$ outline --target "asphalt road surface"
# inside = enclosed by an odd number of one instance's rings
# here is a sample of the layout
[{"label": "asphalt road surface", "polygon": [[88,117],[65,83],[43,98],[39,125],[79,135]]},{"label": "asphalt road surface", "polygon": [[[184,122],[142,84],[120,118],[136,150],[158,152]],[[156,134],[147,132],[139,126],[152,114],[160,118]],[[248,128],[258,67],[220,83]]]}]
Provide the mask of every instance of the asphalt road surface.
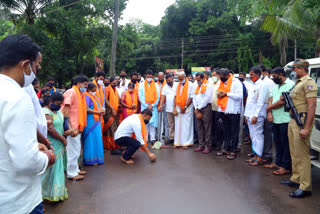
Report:
[{"label": "asphalt road surface", "polygon": [[312,171],[313,177],[313,196],[305,199],[292,199],[287,195],[295,189],[280,185],[280,180],[289,178],[289,176],[275,176],[270,169],[266,169],[261,166],[257,167],[249,166],[246,162],[249,146],[244,146],[246,151],[241,152],[236,160],[230,161],[223,157],[216,157],[214,151],[207,155],[196,153],[192,150],[174,149],[165,149],[154,151],[158,157],[157,162],[151,163],[146,155],[140,151],[135,156],[135,162],[132,166],[121,162],[119,156],[111,156],[109,152],[105,152],[105,164],[100,166],[84,167],[88,174],[83,181],[75,182],[67,181],[69,199],[64,202],[53,204],[45,204],[46,214],[56,214],[60,213],[73,214],[205,214],[209,213],[262,214],[284,214],[289,213],[320,214],[320,169],[313,167]]}]

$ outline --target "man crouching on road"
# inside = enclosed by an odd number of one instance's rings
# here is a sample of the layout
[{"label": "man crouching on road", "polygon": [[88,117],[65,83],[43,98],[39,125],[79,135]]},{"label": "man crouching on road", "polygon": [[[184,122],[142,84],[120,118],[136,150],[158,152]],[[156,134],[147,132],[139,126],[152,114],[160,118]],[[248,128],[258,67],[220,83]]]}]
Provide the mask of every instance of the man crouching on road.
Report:
[{"label": "man crouching on road", "polygon": [[152,162],[156,160],[156,155],[149,151],[147,147],[147,133],[146,124],[148,124],[152,116],[152,112],[148,109],[144,109],[140,114],[134,114],[128,117],[122,121],[115,133],[114,137],[116,145],[127,147],[127,149],[123,155],[121,156],[121,160],[128,164],[134,163],[135,162],[131,159],[133,155],[139,148],[141,146],[142,150],[146,152]]}]

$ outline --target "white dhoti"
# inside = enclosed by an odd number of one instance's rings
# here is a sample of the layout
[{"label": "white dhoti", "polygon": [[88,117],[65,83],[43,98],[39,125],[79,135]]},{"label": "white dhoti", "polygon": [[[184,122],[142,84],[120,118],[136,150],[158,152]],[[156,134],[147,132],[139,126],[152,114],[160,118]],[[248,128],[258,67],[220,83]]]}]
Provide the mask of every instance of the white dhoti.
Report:
[{"label": "white dhoti", "polygon": [[147,131],[147,135],[150,136],[150,140],[153,141],[157,140],[156,139],[156,127],[152,126],[154,125],[148,124],[146,125]]},{"label": "white dhoti", "polygon": [[181,114],[179,109],[177,109],[179,113],[175,118],[175,129],[174,146],[192,146],[194,141],[194,124],[193,115],[194,117],[193,110],[193,105],[190,105],[185,114]]},{"label": "white dhoti", "polygon": [[256,124],[251,124],[251,119],[247,117],[248,125],[249,130],[252,141],[252,148],[254,153],[260,157],[262,157],[263,153],[264,143],[264,136],[263,131],[264,121],[264,117],[258,117],[257,122]]},{"label": "white dhoti", "polygon": [[74,138],[70,136],[67,137],[67,144],[66,148],[67,156],[67,177],[70,178],[77,176],[79,171],[80,171],[78,161],[81,151],[81,136],[80,134]]}]

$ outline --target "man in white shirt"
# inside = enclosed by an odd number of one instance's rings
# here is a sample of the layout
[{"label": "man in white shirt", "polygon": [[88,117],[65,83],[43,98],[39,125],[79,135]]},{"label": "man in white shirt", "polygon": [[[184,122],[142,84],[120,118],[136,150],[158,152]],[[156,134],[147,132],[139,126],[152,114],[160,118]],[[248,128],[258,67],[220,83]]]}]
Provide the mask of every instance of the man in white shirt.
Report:
[{"label": "man in white shirt", "polygon": [[209,85],[213,85],[213,80],[214,79],[210,78],[210,74],[209,71],[204,71],[203,73],[205,76],[206,80],[207,80]]},{"label": "man in white shirt", "polygon": [[115,76],[116,80],[117,80],[117,84],[116,89],[120,98],[121,98],[122,94],[126,89],[125,87],[121,87],[121,81],[119,76]]},{"label": "man in white shirt", "polygon": [[[137,150],[141,147],[143,150],[149,157],[151,161],[155,161],[157,156],[150,152],[146,144],[147,142],[147,137],[146,124],[148,124],[152,116],[152,112],[148,109],[144,109],[141,114],[134,114],[124,119],[117,129],[114,136],[116,144],[127,148],[123,155],[121,156],[121,160],[129,164],[135,163],[133,162],[132,157]],[[132,137],[133,133],[135,136],[135,138]]]},{"label": "man in white shirt", "polygon": [[6,93],[0,93],[0,207],[1,213],[13,213],[22,214],[35,212],[42,213],[41,175],[44,173],[48,165],[52,165],[55,160],[54,153],[43,145],[37,143],[37,124],[35,119],[34,108],[29,96],[25,92],[22,87],[30,86],[34,78],[37,62],[37,55],[40,49],[28,36],[22,35],[11,35],[3,39],[0,43],[0,90]]},{"label": "man in white shirt", "polygon": [[240,123],[240,118],[241,108],[243,97],[243,88],[242,84],[239,79],[235,78],[229,70],[225,68],[219,69],[220,75],[220,83],[217,94],[218,100],[217,98],[218,111],[222,113],[221,116],[222,124],[224,131],[224,148],[222,152],[218,152],[217,156],[229,155],[227,157],[228,160],[232,160],[236,158],[236,153],[238,148]]},{"label": "man in white shirt", "polygon": [[167,141],[169,136],[169,130],[168,121],[166,113],[166,108],[165,103],[163,107],[164,108],[160,108],[160,104],[163,89],[167,84],[166,79],[165,81],[165,76],[163,72],[159,72],[158,75],[158,79],[157,84],[159,88],[160,92],[160,98],[158,106],[159,118],[159,125],[157,129],[158,140],[161,141],[162,133],[164,133],[164,137],[165,141]]},{"label": "man in white shirt", "polygon": [[[272,151],[272,145],[273,143],[272,132],[273,134],[272,129],[273,124],[266,119],[268,118],[265,118],[264,124],[264,128],[263,132],[264,136],[264,141],[263,158],[266,163],[272,163],[272,156],[273,158]],[[259,67],[262,73],[262,78],[265,90],[269,91],[268,92],[265,99],[265,103],[267,106],[272,93],[272,90],[275,85],[274,81],[271,78],[270,80],[271,70],[270,68],[266,68],[264,65],[260,65]]]},{"label": "man in white shirt", "polygon": [[176,91],[177,83],[175,83],[172,75],[171,74],[167,74],[166,77],[166,83],[167,83],[163,88],[161,93],[161,97],[160,110],[163,110],[165,107],[166,116],[168,121],[169,137],[168,141],[166,141],[167,144],[175,142],[174,141],[175,121],[174,114],[173,116],[174,99]]},{"label": "man in white shirt", "polygon": [[202,152],[203,154],[207,154],[211,151],[212,147],[212,131],[211,133],[212,125],[212,105],[211,107],[212,100],[212,96],[213,90],[212,85],[209,84],[203,73],[197,73],[196,76],[198,86],[195,89],[194,93],[193,102],[195,110],[195,115],[197,119],[197,126],[199,146],[193,151],[198,152]]},{"label": "man in white shirt", "polygon": [[120,87],[124,89],[122,90],[125,91],[128,89],[128,85],[130,81],[131,80],[127,79],[127,74],[126,70],[122,69],[120,73]]},{"label": "man in white shirt", "polygon": [[253,90],[249,93],[244,114],[247,120],[248,125],[252,142],[252,148],[255,155],[254,158],[250,159],[249,162],[250,165],[255,166],[263,164],[262,159],[264,144],[264,137],[263,133],[264,121],[266,117],[266,111],[267,105],[264,101],[269,93],[269,91],[264,88],[264,82],[260,79],[261,71],[259,67],[254,67],[249,70],[250,77],[253,83]]}]

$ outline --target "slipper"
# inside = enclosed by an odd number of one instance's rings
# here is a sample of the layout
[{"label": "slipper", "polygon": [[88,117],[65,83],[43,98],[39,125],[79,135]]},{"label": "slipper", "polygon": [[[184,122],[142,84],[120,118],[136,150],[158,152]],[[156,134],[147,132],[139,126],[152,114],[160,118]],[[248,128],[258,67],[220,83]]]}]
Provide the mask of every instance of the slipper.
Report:
[{"label": "slipper", "polygon": [[236,155],[234,154],[229,154],[227,157],[228,160],[234,160],[236,157]]},{"label": "slipper", "polygon": [[216,155],[216,156],[220,156],[229,155],[229,153],[222,152],[218,152]]},{"label": "slipper", "polygon": [[263,165],[263,163],[262,163],[257,160],[254,160],[250,163],[248,164],[251,166],[256,166]]},{"label": "slipper", "polygon": [[248,157],[254,157],[256,155],[254,153],[250,153],[249,152]]},{"label": "slipper", "polygon": [[273,163],[271,164],[264,164],[265,169],[266,168],[273,169],[279,169],[280,167]]},{"label": "slipper", "polygon": [[287,170],[283,172],[279,172],[280,169],[278,170],[273,171],[273,174],[276,175],[280,176],[283,175],[290,174],[290,172],[291,171]]},{"label": "slipper", "polygon": [[249,163],[254,161],[256,159],[252,158],[245,161],[248,162],[249,162]]}]

